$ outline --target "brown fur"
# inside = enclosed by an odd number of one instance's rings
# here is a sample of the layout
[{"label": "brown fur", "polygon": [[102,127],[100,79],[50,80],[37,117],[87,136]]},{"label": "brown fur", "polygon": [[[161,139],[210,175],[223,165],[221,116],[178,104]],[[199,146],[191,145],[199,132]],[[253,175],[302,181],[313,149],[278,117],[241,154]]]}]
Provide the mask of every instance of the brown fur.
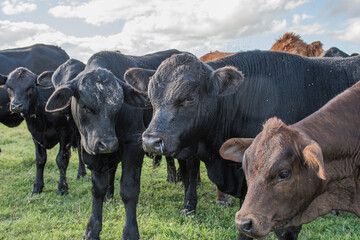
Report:
[{"label": "brown fur", "polygon": [[216,60],[222,58],[229,56],[231,56],[235,54],[236,53],[231,53],[215,51],[216,52],[211,52],[206,54],[199,58],[200,61],[204,62]]},{"label": "brown fur", "polygon": [[322,48],[322,44],[320,41],[316,41],[310,44],[309,45],[302,40],[300,36],[294,33],[290,32],[291,33],[286,33],[280,38],[279,38],[271,48],[270,51],[278,51],[291,53],[296,54],[307,57],[320,57],[320,56],[324,51]]}]

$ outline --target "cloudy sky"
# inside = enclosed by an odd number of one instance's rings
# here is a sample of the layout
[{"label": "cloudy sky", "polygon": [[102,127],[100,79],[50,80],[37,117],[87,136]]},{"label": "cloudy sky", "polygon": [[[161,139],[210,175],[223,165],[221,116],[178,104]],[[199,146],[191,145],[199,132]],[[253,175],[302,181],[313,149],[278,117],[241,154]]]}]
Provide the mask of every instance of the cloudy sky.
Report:
[{"label": "cloudy sky", "polygon": [[324,44],[324,49],[335,46],[348,53],[360,52],[360,0],[331,0],[327,1],[311,0],[156,0],[62,0],[58,1],[50,0],[1,0],[0,5],[0,49],[28,46],[37,43],[43,43],[57,45],[63,48],[71,57],[86,61],[93,53],[103,50],[119,50],[125,54],[140,55],[172,48],[192,52],[199,57],[208,52],[217,50],[222,51],[232,52],[256,49],[268,50],[276,40],[286,32],[292,31],[301,35],[304,41],[308,43],[319,40]]}]

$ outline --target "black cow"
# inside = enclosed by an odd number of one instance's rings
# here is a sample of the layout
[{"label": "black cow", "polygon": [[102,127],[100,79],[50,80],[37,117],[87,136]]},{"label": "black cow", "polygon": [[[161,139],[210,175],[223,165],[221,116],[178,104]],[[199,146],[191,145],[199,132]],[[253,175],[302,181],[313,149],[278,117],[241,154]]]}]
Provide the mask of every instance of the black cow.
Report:
[{"label": "black cow", "polygon": [[349,55],[341,50],[335,47],[331,47],[331,48],[324,52],[323,58],[324,57],[343,57],[341,58],[351,57],[359,55],[358,53],[354,53],[350,55]]},{"label": "black cow", "polygon": [[[209,177],[221,191],[243,199],[246,192],[246,185],[243,172],[238,170],[241,166],[221,159],[218,151],[225,140],[234,137],[253,137],[261,131],[262,123],[267,119],[275,115],[289,123],[293,123],[316,111],[330,99],[360,79],[360,57],[347,58],[307,58],[287,53],[259,51],[241,52],[230,57],[207,63],[202,63],[195,57],[187,53],[175,55],[163,62],[159,67],[156,72],[144,69],[130,69],[126,74],[126,81],[144,95],[148,94],[154,111],[152,120],[147,129],[143,134],[143,146],[145,151],[155,154],[162,154],[177,157],[199,156],[205,163]],[[300,227],[288,232],[277,232],[279,239],[291,239],[296,238]],[[143,83],[151,76],[148,86]]]},{"label": "black cow", "polygon": [[[17,67],[25,67],[36,74],[40,74],[45,71],[55,71],[57,67],[66,61],[69,57],[65,51],[58,47],[50,45],[37,44],[28,47],[2,50],[0,52],[0,85],[4,85],[7,78],[7,75]],[[10,112],[9,107],[9,102],[10,102],[7,91],[0,87],[0,122],[9,127],[17,127],[24,119],[18,114]]]},{"label": "black cow", "polygon": [[69,59],[69,57],[64,50],[56,46],[50,45],[40,44],[36,44],[31,46],[22,48],[8,49],[0,51],[0,73],[6,75],[13,71],[16,67],[24,67],[30,70],[34,73],[38,75],[45,71],[54,70],[60,65]]},{"label": "black cow", "polygon": [[133,89],[123,81],[123,76],[126,70],[131,67],[141,67],[156,69],[163,60],[180,51],[171,50],[138,57],[125,55],[118,52],[101,52],[92,56],[87,63],[85,70],[78,74],[76,78],[57,89],[47,102],[46,110],[52,112],[61,111],[71,104],[72,115],[81,135],[82,153],[86,164],[92,172],[92,180],[93,186],[92,191],[93,199],[92,212],[83,238],[92,239],[98,239],[102,226],[102,204],[107,191],[108,182],[113,183],[117,164],[122,161],[122,176],[120,182],[120,194],[125,206],[126,219],[123,231],[123,239],[139,239],[139,234],[136,216],[136,209],[140,188],[140,177],[144,153],[141,144],[141,135],[151,118],[151,104],[148,111],[133,107],[144,101],[143,96],[134,93]]},{"label": "black cow", "polygon": [[[26,121],[28,129],[31,134],[35,144],[36,154],[36,163],[37,171],[32,193],[41,193],[44,186],[43,174],[47,158],[46,149],[50,149],[58,143],[60,144],[59,150],[56,161],[60,171],[60,178],[58,186],[58,194],[65,194],[68,190],[68,186],[66,180],[66,172],[71,152],[71,146],[77,147],[76,140],[78,133],[74,124],[70,124],[65,116],[58,116],[45,112],[45,103],[54,90],[51,83],[51,78],[52,72],[46,72],[38,76],[26,68],[20,67],[10,73],[5,85],[10,98],[10,111],[21,115]],[[84,167],[79,168],[78,176],[84,176]]]}]

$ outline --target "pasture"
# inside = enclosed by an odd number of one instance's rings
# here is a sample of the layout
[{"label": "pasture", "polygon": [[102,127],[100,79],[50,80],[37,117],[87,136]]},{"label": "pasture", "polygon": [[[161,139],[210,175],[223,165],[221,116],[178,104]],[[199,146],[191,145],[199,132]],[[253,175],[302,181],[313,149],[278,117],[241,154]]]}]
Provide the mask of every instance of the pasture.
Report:
[{"label": "pasture", "polygon": [[[86,170],[88,174],[84,179],[76,180],[78,161],[77,153],[73,152],[67,173],[69,188],[69,194],[65,196],[56,195],[59,174],[55,160],[58,146],[48,152],[48,158],[44,175],[45,185],[42,195],[32,195],[31,191],[35,175],[35,156],[34,145],[25,124],[23,122],[18,128],[8,128],[0,124],[0,145],[2,152],[0,156],[0,239],[80,239],[84,232],[91,210],[91,190],[90,171]],[[141,179],[141,189],[137,211],[140,235],[141,239],[203,239],[225,240],[236,239],[237,234],[234,223],[234,216],[239,207],[239,202],[232,197],[233,206],[225,208],[215,205],[215,187],[207,177],[205,166],[201,164],[202,185],[198,187],[198,195],[199,199],[196,216],[190,217],[180,216],[183,200],[183,187],[179,184],[171,184],[166,181],[166,165],[164,160],[159,168],[153,169],[151,160],[147,158],[144,161]],[[337,239],[360,239],[360,220],[353,214],[345,213],[340,216],[326,215],[303,227],[298,239]],[[104,204],[103,213],[103,228],[100,235],[101,239],[118,239],[122,234],[122,229],[124,222],[124,208],[118,192],[121,166],[119,166],[116,176],[115,185],[116,190],[114,199]],[[265,239],[276,239],[276,237],[272,234]]]}]

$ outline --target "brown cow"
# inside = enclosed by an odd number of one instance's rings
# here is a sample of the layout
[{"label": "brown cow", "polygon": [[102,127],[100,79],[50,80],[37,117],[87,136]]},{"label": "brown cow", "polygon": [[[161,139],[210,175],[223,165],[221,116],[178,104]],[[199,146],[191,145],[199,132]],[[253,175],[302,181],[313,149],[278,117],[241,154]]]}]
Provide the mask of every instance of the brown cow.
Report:
[{"label": "brown cow", "polygon": [[278,51],[291,53],[296,54],[307,57],[320,57],[321,55],[324,51],[322,48],[322,44],[320,41],[316,41],[310,44],[309,45],[302,40],[300,36],[292,32],[288,32],[290,33],[286,33],[280,38],[279,38],[271,48],[270,51]]},{"label": "brown cow", "polygon": [[270,231],[291,226],[298,226],[312,221],[319,216],[325,215],[334,209],[353,212],[360,218],[360,81],[350,88],[330,101],[319,110],[301,121],[289,126],[285,125],[282,121],[276,118],[269,119],[264,125],[262,132],[253,139],[231,139],[225,142],[219,152],[223,158],[238,162],[242,160],[248,187],[248,191],[242,208],[236,215],[236,225],[239,230],[252,237],[259,238],[266,236]]},{"label": "brown cow", "polygon": [[206,54],[199,58],[200,61],[205,62],[216,60],[222,58],[236,54],[234,53],[222,52],[216,51],[214,52],[211,52]]}]

